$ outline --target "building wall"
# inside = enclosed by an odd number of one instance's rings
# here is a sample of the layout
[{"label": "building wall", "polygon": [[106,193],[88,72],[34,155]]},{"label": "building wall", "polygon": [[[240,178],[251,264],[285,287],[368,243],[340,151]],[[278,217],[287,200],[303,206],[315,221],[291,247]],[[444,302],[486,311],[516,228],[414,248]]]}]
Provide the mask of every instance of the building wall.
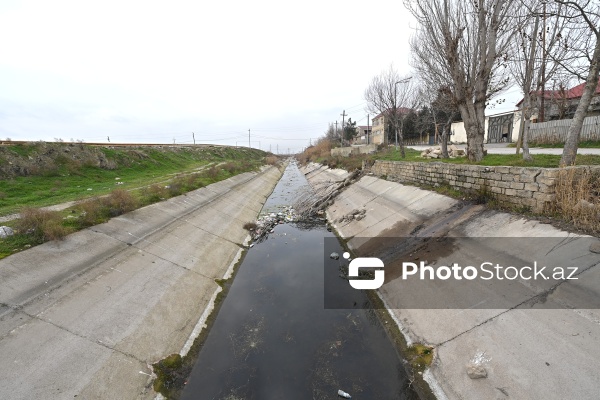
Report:
[{"label": "building wall", "polygon": [[[450,140],[454,143],[467,143],[467,137],[466,132],[463,121],[461,121],[452,123],[451,128],[452,136],[451,134]],[[513,124],[512,137],[511,142],[516,142],[518,139],[518,135],[521,123],[520,111],[516,111],[513,120]],[[487,140],[487,138],[489,119],[490,116],[485,116],[485,125],[484,144]],[[494,115],[490,115],[493,117]]]},{"label": "building wall", "polygon": [[377,145],[382,144],[386,142],[385,137],[385,125],[384,116],[379,116],[381,117],[373,119],[372,132],[372,143]]}]

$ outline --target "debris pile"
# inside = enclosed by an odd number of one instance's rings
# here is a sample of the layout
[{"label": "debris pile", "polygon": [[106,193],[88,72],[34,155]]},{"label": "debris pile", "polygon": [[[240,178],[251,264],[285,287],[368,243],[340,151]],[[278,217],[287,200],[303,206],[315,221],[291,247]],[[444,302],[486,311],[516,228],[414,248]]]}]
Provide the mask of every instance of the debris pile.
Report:
[{"label": "debris pile", "polygon": [[340,218],[335,222],[340,223],[350,222],[354,220],[359,221],[363,219],[365,217],[366,213],[366,209],[362,209],[360,210],[354,209],[348,214]]},{"label": "debris pile", "polygon": [[255,224],[255,227],[249,228],[253,241],[255,242],[264,240],[268,235],[268,234],[273,232],[276,225],[288,222],[293,222],[298,220],[296,212],[292,206],[284,208],[282,212],[264,214],[260,215]]},{"label": "debris pile", "polygon": [[[426,158],[441,158],[442,154],[442,149],[438,146],[439,147],[433,147],[426,149],[421,153],[421,157]],[[464,150],[460,149],[454,145],[450,145],[448,148],[448,153],[449,157],[454,158],[459,157],[463,157],[466,155]]]}]

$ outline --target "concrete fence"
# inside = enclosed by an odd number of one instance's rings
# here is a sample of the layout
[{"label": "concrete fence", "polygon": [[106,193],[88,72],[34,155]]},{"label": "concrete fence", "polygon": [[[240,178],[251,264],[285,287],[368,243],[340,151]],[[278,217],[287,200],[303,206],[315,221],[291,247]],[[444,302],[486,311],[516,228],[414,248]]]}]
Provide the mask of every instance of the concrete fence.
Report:
[{"label": "concrete fence", "polygon": [[[563,120],[559,120],[530,124],[529,135],[529,141],[532,141],[540,143],[561,143],[566,141],[568,130],[572,122],[572,119],[567,119]],[[600,116],[585,117],[580,137],[580,141],[600,141]]]},{"label": "concrete fence", "polygon": [[346,147],[335,148],[331,150],[331,156],[338,156],[347,157],[351,155],[366,154],[374,153],[377,149],[377,145],[373,144],[367,145],[360,145],[356,146]]},{"label": "concrete fence", "polygon": [[[370,168],[372,173],[377,176],[386,176],[388,180],[406,183],[436,186],[441,185],[447,185],[457,190],[484,193],[488,193],[503,205],[526,206],[535,212],[542,212],[550,206],[555,198],[555,185],[560,170],[556,168],[538,168],[501,166],[491,167],[430,162],[401,162],[377,160]],[[585,167],[570,167],[573,168],[588,169],[592,168],[600,172],[600,167]]]}]

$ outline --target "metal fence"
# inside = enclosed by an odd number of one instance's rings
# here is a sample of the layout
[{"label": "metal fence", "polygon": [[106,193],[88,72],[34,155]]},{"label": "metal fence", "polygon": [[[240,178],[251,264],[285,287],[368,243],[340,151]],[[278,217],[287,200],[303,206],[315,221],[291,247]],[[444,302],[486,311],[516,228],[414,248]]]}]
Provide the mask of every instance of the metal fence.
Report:
[{"label": "metal fence", "polygon": [[[530,124],[529,136],[528,138],[530,142],[545,143],[550,143],[565,142],[570,124],[571,125],[572,119],[567,119],[563,120],[558,120],[539,123],[534,123]],[[600,141],[600,116],[585,117],[580,137],[580,141]]]}]

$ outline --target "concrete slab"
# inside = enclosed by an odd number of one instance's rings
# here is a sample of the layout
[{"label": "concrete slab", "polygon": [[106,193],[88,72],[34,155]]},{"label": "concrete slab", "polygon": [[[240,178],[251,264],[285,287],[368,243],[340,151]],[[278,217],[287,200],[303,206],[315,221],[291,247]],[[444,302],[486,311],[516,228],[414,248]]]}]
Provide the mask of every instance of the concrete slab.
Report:
[{"label": "concrete slab", "polygon": [[[357,248],[361,246],[375,248],[374,241],[379,240],[386,255],[395,256],[410,246],[399,241],[404,236],[454,241],[448,245],[433,247],[434,253],[412,253],[413,261],[423,260],[435,262],[436,266],[497,257],[516,263],[536,261],[553,266],[579,266],[579,280],[565,282],[529,281],[521,279],[501,284],[449,285],[436,281],[428,282],[427,287],[407,283],[398,272],[398,259],[386,264],[386,281],[379,291],[408,341],[428,344],[435,347],[435,360],[427,375],[441,392],[440,397],[452,399],[536,399],[597,398],[600,392],[600,345],[600,262],[598,255],[589,251],[590,244],[598,239],[573,234],[536,221],[505,213],[484,210],[482,206],[467,205],[437,194],[367,176],[343,191],[327,211],[327,216],[341,235]],[[487,370],[487,379],[470,379],[466,372],[466,364],[478,354]],[[340,223],[338,219],[359,206],[368,208],[363,220]],[[430,304],[432,300],[439,300],[437,308],[417,307],[418,304]],[[384,242],[382,238],[396,235],[399,240]],[[376,238],[371,241],[360,239],[358,235]],[[489,303],[486,307],[479,303],[482,299]]]}]

